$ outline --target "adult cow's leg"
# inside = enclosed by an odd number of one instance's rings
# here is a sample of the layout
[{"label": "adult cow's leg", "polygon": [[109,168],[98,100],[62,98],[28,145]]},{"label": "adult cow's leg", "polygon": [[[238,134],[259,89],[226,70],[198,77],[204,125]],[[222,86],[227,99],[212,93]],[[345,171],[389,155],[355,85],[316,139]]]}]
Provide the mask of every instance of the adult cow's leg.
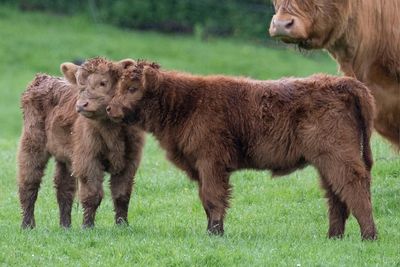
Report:
[{"label": "adult cow's leg", "polygon": [[207,161],[203,161],[198,164],[198,169],[200,177],[200,181],[199,185],[201,185],[200,192],[200,197],[204,208],[208,217],[208,224],[207,229],[210,234],[223,235],[224,231],[223,223],[226,211],[229,205],[230,190],[229,179],[229,173],[227,173],[226,169],[223,165],[219,165],[215,162]]},{"label": "adult cow's leg", "polygon": [[340,200],[339,196],[334,193],[331,187],[326,180],[323,176],[321,182],[323,188],[326,190],[326,197],[328,201],[329,211],[329,225],[328,238],[342,238],[345,230],[345,224],[347,219],[349,215],[349,211],[346,204]]},{"label": "adult cow's leg", "polygon": [[364,165],[359,158],[360,156],[356,154],[354,155],[346,154],[348,155],[332,156],[324,155],[315,159],[315,165],[322,175],[327,178],[332,190],[348,208],[356,218],[360,226],[361,232],[362,239],[376,239],[377,235],[372,213],[372,208],[370,192],[370,174],[366,169]]},{"label": "adult cow's leg", "polygon": [[56,168],[55,172],[54,181],[56,191],[58,206],[59,204],[60,220],[60,226],[65,228],[69,228],[71,224],[71,213],[73,201],[76,189],[76,180],[68,169],[65,163],[57,161],[56,164]]},{"label": "adult cow's leg", "polygon": [[[371,91],[375,98],[376,108],[375,116],[374,121],[374,126],[378,133],[390,141],[395,147],[399,152],[400,148],[400,107],[399,103],[400,99],[400,77],[396,80],[388,81],[390,80],[382,80],[382,75],[377,76],[369,78],[378,81],[388,83],[383,86],[385,90],[382,90],[382,85],[370,84],[367,85]],[[392,97],[388,96],[392,95]]]},{"label": "adult cow's leg", "polygon": [[[396,121],[397,120],[393,119],[396,115],[391,116],[390,116],[382,111],[379,111],[374,121],[374,125],[376,130],[384,137],[390,141],[393,144],[400,150],[400,126],[400,122],[400,118]],[[395,114],[399,117],[400,115]]]},{"label": "adult cow's leg", "polygon": [[30,118],[32,120],[25,120],[24,131],[20,141],[20,144],[18,156],[18,175],[19,197],[22,210],[22,221],[21,228],[35,228],[34,207],[40,185],[49,156],[45,149],[45,134],[42,128],[43,124]]}]

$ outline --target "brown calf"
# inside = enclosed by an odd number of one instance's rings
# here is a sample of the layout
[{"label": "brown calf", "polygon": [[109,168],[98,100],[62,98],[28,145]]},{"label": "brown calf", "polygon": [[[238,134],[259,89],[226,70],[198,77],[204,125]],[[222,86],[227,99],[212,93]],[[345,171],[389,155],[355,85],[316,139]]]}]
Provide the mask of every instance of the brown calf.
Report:
[{"label": "brown calf", "polygon": [[329,204],[329,237],[341,237],[344,232],[346,220],[351,212],[358,221],[363,239],[376,239],[376,231],[373,219],[370,191],[372,157],[369,144],[374,110],[373,100],[368,90],[359,82],[351,78],[342,78],[323,75],[317,75],[304,79],[284,79],[276,81],[258,81],[249,79],[218,76],[201,77],[183,73],[159,70],[157,65],[140,62],[135,66],[130,66],[124,73],[117,88],[116,94],[107,108],[108,115],[115,121],[121,121],[136,125],[155,136],[166,151],[168,158],[199,184],[199,195],[208,218],[208,232],[215,234],[223,234],[223,222],[230,194],[229,176],[233,171],[246,168],[271,170],[273,175],[284,175],[310,164],[319,171]]},{"label": "brown calf", "polygon": [[[19,174],[18,179],[20,201],[23,215],[22,228],[31,228],[35,226],[34,207],[43,174],[50,156],[55,157],[56,165],[54,180],[60,212],[60,226],[69,227],[71,223],[71,208],[76,188],[76,182],[75,177],[79,178],[79,193],[84,211],[84,219],[83,223],[85,227],[94,225],[95,212],[103,196],[102,184],[104,170],[111,174],[110,185],[114,206],[116,223],[126,222],[129,201],[132,188],[134,175],[139,164],[143,142],[143,132],[134,127],[130,127],[114,123],[107,118],[105,109],[111,99],[117,78],[118,69],[112,66],[123,68],[132,63],[129,59],[114,65],[102,59],[88,60],[81,68],[71,63],[62,64],[61,68],[68,80],[40,74],[32,82],[22,96],[22,106],[24,117],[23,131],[20,143],[18,158]],[[78,115],[76,110],[83,115]]]}]

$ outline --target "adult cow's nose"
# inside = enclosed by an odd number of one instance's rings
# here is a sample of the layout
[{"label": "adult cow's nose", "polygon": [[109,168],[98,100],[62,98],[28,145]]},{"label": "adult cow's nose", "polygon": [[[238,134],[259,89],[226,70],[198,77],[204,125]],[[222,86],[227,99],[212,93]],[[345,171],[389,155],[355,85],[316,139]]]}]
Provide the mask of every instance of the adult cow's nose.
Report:
[{"label": "adult cow's nose", "polygon": [[269,31],[271,36],[273,37],[282,36],[286,36],[290,35],[290,33],[295,23],[295,21],[293,18],[289,19],[286,19],[282,20],[278,19],[274,16],[271,22],[271,25]]}]

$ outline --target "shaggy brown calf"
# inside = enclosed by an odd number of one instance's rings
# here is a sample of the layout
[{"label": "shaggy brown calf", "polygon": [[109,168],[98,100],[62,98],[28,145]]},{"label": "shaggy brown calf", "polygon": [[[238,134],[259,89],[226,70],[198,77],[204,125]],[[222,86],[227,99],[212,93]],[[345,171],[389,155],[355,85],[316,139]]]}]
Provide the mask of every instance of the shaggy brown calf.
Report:
[{"label": "shaggy brown calf", "polygon": [[400,0],[332,0],[328,1],[312,0],[273,0],[276,12],[271,22],[270,31],[271,36],[279,38],[284,42],[295,43],[306,49],[326,49],[340,65],[340,69],[348,76],[354,77],[366,84],[371,91],[376,101],[377,111],[374,125],[378,132],[393,143],[400,149],[400,31],[398,26],[400,22]]},{"label": "shaggy brown calf", "polygon": [[133,178],[140,161],[143,139],[142,131],[135,128],[114,123],[108,119],[105,109],[113,94],[118,76],[118,68],[123,68],[132,63],[131,59],[114,64],[102,59],[94,59],[88,61],[80,67],[71,63],[62,64],[61,68],[67,80],[46,75],[37,75],[22,96],[22,106],[24,117],[23,133],[21,138],[18,156],[19,175],[18,179],[20,201],[23,215],[22,228],[31,228],[35,226],[34,207],[43,173],[50,156],[55,157],[56,165],[54,180],[60,212],[60,226],[69,227],[71,223],[71,208],[76,188],[76,182],[75,177],[79,178],[79,195],[84,211],[83,227],[93,226],[96,210],[103,196],[102,182],[105,170],[111,174],[110,185],[114,206],[116,223],[126,222],[129,201],[133,183]]},{"label": "shaggy brown calf", "polygon": [[373,219],[370,192],[372,157],[369,144],[374,110],[373,100],[367,89],[359,82],[353,79],[319,75],[304,79],[284,79],[276,81],[259,81],[242,78],[215,76],[204,77],[176,72],[160,71],[157,65],[141,62],[136,66],[131,66],[125,71],[117,88],[116,94],[106,109],[111,119],[137,125],[155,136],[166,151],[169,159],[199,184],[199,195],[208,218],[208,232],[215,234],[223,234],[223,222],[230,194],[229,176],[233,171],[246,168],[271,170],[273,175],[284,175],[310,164],[319,171],[329,204],[329,237],[341,237],[344,232],[346,220],[351,212],[358,221],[363,239],[376,239],[376,231]]}]

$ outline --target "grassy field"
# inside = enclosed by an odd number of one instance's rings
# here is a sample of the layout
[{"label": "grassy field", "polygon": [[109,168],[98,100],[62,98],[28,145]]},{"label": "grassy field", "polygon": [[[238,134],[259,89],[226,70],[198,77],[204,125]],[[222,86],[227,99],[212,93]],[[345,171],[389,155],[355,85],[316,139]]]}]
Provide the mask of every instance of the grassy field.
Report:
[{"label": "grassy field", "polygon": [[164,159],[164,154],[152,138],[148,137],[141,166],[136,177],[136,183],[129,214],[130,227],[117,227],[113,225],[112,205],[106,183],[106,196],[98,211],[95,230],[80,229],[82,214],[80,206],[74,205],[72,230],[63,230],[58,228],[58,210],[52,183],[53,164],[49,165],[41,187],[36,207],[37,228],[30,231],[20,231],[20,211],[17,195],[15,157],[21,125],[21,116],[19,108],[19,96],[36,72],[47,72],[58,76],[61,62],[100,55],[115,59],[130,57],[156,60],[166,68],[172,68],[201,74],[218,73],[249,76],[262,79],[277,78],[283,76],[303,76],[318,72],[336,73],[336,65],[326,54],[314,54],[307,57],[288,49],[277,50],[230,40],[214,40],[203,42],[190,37],[174,36],[118,30],[105,25],[95,25],[83,18],[72,18],[35,14],[23,14],[8,8],[0,7],[0,170],[0,266],[95,266],[139,265],[144,266],[388,266],[400,266],[400,159],[380,137],[374,135],[373,146],[375,161],[372,190],[375,217],[379,233],[379,240],[375,242],[361,242],[358,225],[354,218],[350,218],[343,241],[326,239],[328,225],[326,204],[318,184],[317,174],[311,167],[281,179],[272,180],[267,172],[244,171],[236,173],[231,180],[234,187],[232,206],[228,212],[225,237],[211,237],[206,234],[206,218],[198,198],[196,185]]}]

